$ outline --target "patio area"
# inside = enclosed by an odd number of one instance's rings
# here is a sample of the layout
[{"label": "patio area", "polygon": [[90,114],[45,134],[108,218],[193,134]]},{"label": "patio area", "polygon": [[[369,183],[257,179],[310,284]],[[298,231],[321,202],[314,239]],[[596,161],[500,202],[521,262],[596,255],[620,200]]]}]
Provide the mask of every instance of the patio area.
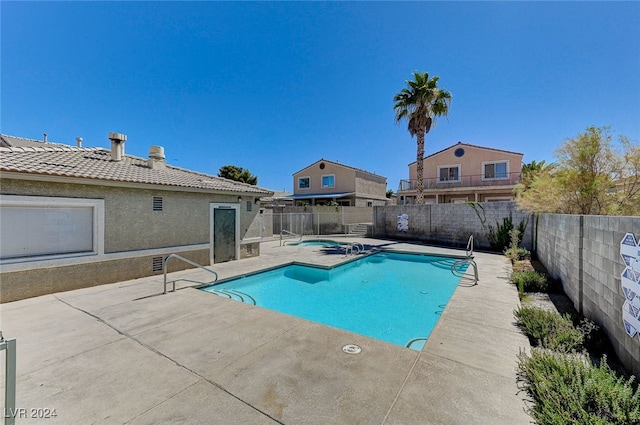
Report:
[{"label": "patio area", "polygon": [[[475,253],[481,281],[475,286],[458,286],[423,350],[420,352],[206,293],[181,283],[177,291],[163,295],[163,275],[54,294],[0,305],[0,326],[6,338],[17,338],[17,424],[286,424],[293,425],[360,424],[473,424],[512,425],[532,423],[525,411],[524,393],[518,393],[515,373],[518,351],[530,349],[527,338],[514,326],[513,310],[519,306],[517,291],[506,279],[512,267],[503,255]],[[290,246],[274,241],[261,243],[261,256],[212,266],[222,279],[296,261],[332,266],[346,260],[343,255],[327,255],[316,247]],[[394,250],[462,256],[464,251],[366,238],[339,238]],[[171,279],[182,277],[199,280],[210,279],[207,273],[198,269],[172,273]],[[54,409],[56,416],[46,419],[33,417],[31,409]],[[343,353],[342,346],[356,343],[363,351],[355,355]]]}]

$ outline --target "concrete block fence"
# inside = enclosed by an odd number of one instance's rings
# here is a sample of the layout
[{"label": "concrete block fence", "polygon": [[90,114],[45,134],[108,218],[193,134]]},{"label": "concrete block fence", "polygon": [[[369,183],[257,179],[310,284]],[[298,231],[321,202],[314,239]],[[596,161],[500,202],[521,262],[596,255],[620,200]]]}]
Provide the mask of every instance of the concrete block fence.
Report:
[{"label": "concrete block fence", "polygon": [[640,341],[638,336],[629,337],[623,324],[622,315],[625,298],[621,285],[621,273],[625,270],[625,265],[620,255],[620,243],[626,233],[634,233],[636,240],[640,240],[640,217],[594,216],[543,214],[539,216],[537,231],[537,244],[536,251],[539,259],[546,268],[550,276],[561,281],[565,292],[572,300],[576,310],[602,327],[608,336],[619,358],[628,370],[640,377]]},{"label": "concrete block fence", "polygon": [[[403,205],[374,207],[373,220],[373,237],[420,241],[450,246],[465,247],[470,235],[474,236],[476,249],[486,249],[490,248],[488,236],[490,224],[495,229],[498,224],[502,225],[504,218],[511,216],[515,228],[523,220],[526,224],[525,234],[523,238],[522,246],[531,250],[534,242],[533,236],[534,218],[532,214],[517,210],[515,202],[503,201],[505,202],[494,202],[454,204]],[[405,213],[408,217],[408,231],[398,230],[398,217]]]},{"label": "concrete block fence", "polygon": [[[522,220],[528,222],[522,245],[536,254],[552,278],[561,281],[564,291],[574,304],[576,310],[599,325],[608,336],[619,359],[628,370],[640,378],[640,340],[637,335],[632,337],[627,334],[622,319],[625,298],[621,285],[621,273],[626,269],[620,254],[620,243],[626,233],[634,233],[636,241],[640,241],[640,217],[562,215],[558,214],[542,214],[537,217],[518,210],[514,202],[490,202],[486,203],[464,204],[403,205],[374,207],[373,218],[373,237],[415,241],[462,247],[466,246],[469,235],[473,234],[478,249],[489,248],[488,225],[494,226],[505,218],[511,216],[515,227]],[[398,230],[398,217],[401,213],[408,215],[408,229],[404,231]]]}]

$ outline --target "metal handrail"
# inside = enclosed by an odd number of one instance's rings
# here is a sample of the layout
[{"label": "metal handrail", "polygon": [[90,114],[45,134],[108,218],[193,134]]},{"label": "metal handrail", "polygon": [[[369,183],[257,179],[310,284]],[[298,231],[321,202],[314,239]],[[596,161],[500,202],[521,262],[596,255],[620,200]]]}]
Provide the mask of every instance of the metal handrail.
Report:
[{"label": "metal handrail", "polygon": [[287,233],[291,236],[295,236],[299,237],[298,241],[299,243],[302,239],[302,234],[299,235],[290,231],[283,229],[282,229],[280,233],[280,246],[284,246],[282,245],[286,244],[286,240],[283,244],[283,233]]},{"label": "metal handrail", "polygon": [[18,414],[17,410],[24,410],[22,409],[16,409],[16,339],[5,340],[0,330],[0,351],[6,350],[5,359],[5,396],[4,419],[4,425],[15,425],[15,419]]},{"label": "metal handrail", "polygon": [[345,248],[345,256],[347,256],[350,252],[353,256],[354,252],[354,248],[355,250],[355,255],[357,255],[361,253],[364,253],[365,249],[363,244],[359,242],[349,242]]},{"label": "metal handrail", "polygon": [[[482,174],[468,175],[460,175],[457,180],[442,180],[438,177],[434,178],[423,178],[423,189],[445,189],[455,187],[474,187],[501,186],[505,185],[509,186],[517,184],[521,181],[521,171],[502,174],[497,177],[489,178]],[[398,192],[415,191],[417,187],[418,180],[414,179],[401,179],[399,185]]]},{"label": "metal handrail", "polygon": [[473,235],[470,235],[466,248],[466,253],[467,257],[473,257],[474,243],[474,239]]},{"label": "metal handrail", "polygon": [[473,284],[477,286],[478,280],[479,282],[478,270],[476,262],[471,258],[467,258],[465,259],[461,259],[455,262],[451,267],[451,271],[454,276],[462,278],[471,279],[467,275],[466,271],[461,273],[457,268],[461,266],[466,264],[472,266],[474,270],[474,277]]},{"label": "metal handrail", "polygon": [[172,281],[173,285],[172,293],[176,291],[176,281],[186,281],[196,283],[205,284],[212,283],[218,280],[218,274],[213,270],[207,268],[195,262],[176,254],[171,254],[164,258],[163,262],[164,278],[164,290],[163,294],[167,294],[167,266],[168,260],[172,258],[176,258],[181,260],[187,263],[211,273],[215,275],[215,280],[208,282],[203,282],[184,278],[178,279]]},{"label": "metal handrail", "polygon": [[429,339],[425,337],[418,337],[420,338],[415,338],[411,340],[407,343],[405,347],[407,348],[411,348],[411,345],[418,341],[425,341],[425,342]]}]

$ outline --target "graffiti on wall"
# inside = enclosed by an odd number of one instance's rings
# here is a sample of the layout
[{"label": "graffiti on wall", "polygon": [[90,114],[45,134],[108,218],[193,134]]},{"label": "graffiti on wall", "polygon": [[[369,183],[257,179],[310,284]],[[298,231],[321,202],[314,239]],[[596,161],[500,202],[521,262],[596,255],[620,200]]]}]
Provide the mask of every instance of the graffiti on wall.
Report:
[{"label": "graffiti on wall", "polygon": [[633,233],[626,233],[620,243],[620,255],[626,267],[621,274],[621,284],[625,299],[623,306],[623,321],[625,328],[627,334],[632,337],[636,335],[640,340],[640,242],[637,242]]}]

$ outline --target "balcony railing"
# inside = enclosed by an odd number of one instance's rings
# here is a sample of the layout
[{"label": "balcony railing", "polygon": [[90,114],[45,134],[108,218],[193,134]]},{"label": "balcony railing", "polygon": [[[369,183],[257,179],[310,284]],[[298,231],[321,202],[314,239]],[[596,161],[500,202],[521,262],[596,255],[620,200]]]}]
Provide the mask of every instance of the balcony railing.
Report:
[{"label": "balcony railing", "polygon": [[[498,177],[489,178],[483,175],[467,175],[461,176],[456,180],[442,180],[438,178],[427,178],[423,179],[425,190],[432,190],[456,188],[461,188],[505,186],[512,186],[518,183],[521,179],[521,172],[514,172],[504,174]],[[398,188],[398,192],[415,191],[417,187],[417,180],[401,180]]]}]

